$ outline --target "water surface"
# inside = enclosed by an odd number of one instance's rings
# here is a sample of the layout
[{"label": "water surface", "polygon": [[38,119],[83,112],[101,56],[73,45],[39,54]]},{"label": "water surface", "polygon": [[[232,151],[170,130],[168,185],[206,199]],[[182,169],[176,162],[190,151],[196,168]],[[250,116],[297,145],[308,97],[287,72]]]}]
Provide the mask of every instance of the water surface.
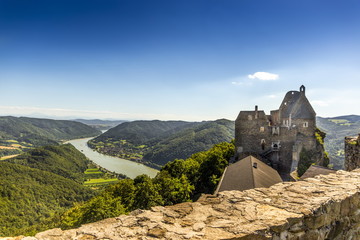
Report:
[{"label": "water surface", "polygon": [[84,138],[82,139],[77,139],[66,142],[71,144],[80,151],[93,162],[110,171],[117,173],[123,174],[131,178],[135,178],[137,176],[142,174],[146,174],[150,176],[150,177],[154,177],[158,172],[158,170],[149,167],[135,162],[116,157],[104,155],[97,152],[93,150],[87,146],[87,142],[93,138]]}]

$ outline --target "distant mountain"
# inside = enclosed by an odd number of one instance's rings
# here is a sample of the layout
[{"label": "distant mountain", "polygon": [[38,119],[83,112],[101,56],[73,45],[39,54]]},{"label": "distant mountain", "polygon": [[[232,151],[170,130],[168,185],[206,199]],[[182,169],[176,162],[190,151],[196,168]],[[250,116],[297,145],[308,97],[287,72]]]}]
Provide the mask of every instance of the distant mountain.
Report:
[{"label": "distant mountain", "polygon": [[329,119],[344,119],[350,122],[359,122],[360,120],[360,116],[358,115],[344,115],[346,116],[341,116],[330,118],[326,118]]},{"label": "distant mountain", "polygon": [[225,119],[214,121],[195,122],[173,121],[142,121],[126,122],[121,124],[116,127],[111,129],[89,142],[89,146],[104,154],[112,155],[128,159],[135,160],[154,167],[159,167],[177,158],[184,159],[197,152],[207,150],[215,144],[226,141],[231,141],[234,137],[234,122]]},{"label": "distant mountain", "polygon": [[72,121],[80,122],[84,124],[88,125],[97,129],[103,130],[107,130],[116,126],[124,122],[127,122],[124,120],[107,120],[93,119],[87,120],[89,119],[75,119]]},{"label": "distant mountain", "polygon": [[64,140],[87,137],[95,136],[101,133],[100,131],[93,128],[87,125],[77,122],[73,121],[59,120],[43,119],[22,117],[13,117],[10,116],[6,117],[0,117],[0,141],[9,140],[15,140],[19,142],[23,142],[31,144],[35,146],[47,145],[48,144],[53,144],[57,141]]},{"label": "distant mountain", "polygon": [[194,122],[176,121],[166,121],[155,120],[151,121],[140,121],[126,122],[119,125],[109,130],[95,139],[111,138],[119,140],[126,140],[134,144],[144,144],[151,140],[154,140],[158,138],[162,138],[178,132],[182,130],[193,126],[199,124]]},{"label": "distant mountain", "polygon": [[35,230],[44,230],[53,226],[44,224],[46,220],[65,211],[76,203],[85,201],[94,195],[92,190],[82,185],[84,174],[88,161],[85,156],[76,150],[72,145],[67,144],[65,145],[46,147],[35,149],[21,155],[15,159],[0,161],[0,207],[1,211],[0,218],[0,236],[31,234]]},{"label": "distant mountain", "polygon": [[344,161],[344,140],[345,136],[356,136],[360,131],[360,116],[356,115],[347,115],[345,116],[340,116],[331,118],[327,118],[317,117],[317,126],[323,131],[327,134],[325,140],[325,149],[329,154],[330,159],[330,163],[334,164],[334,169],[343,169]]}]

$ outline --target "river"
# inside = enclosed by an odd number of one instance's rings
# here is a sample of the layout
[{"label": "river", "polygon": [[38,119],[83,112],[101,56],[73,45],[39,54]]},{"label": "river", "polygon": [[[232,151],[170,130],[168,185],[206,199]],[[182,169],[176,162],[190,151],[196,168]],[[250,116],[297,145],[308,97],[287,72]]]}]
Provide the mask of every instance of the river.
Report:
[{"label": "river", "polygon": [[134,178],[139,175],[146,174],[153,178],[159,171],[155,169],[149,167],[135,162],[119,158],[98,153],[87,146],[87,142],[93,138],[84,138],[82,139],[77,139],[66,142],[71,144],[80,151],[88,158],[95,163],[108,170],[117,173],[124,174],[130,178]]}]

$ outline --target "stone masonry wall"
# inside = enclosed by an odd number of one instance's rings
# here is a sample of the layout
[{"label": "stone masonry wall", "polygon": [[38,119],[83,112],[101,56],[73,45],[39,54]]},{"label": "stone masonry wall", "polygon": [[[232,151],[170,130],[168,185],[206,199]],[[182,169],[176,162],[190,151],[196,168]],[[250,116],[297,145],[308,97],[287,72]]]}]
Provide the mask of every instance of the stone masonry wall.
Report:
[{"label": "stone masonry wall", "polygon": [[345,170],[351,171],[352,170],[360,167],[360,133],[358,137],[345,137],[345,162],[344,164]]},{"label": "stone masonry wall", "polygon": [[184,203],[166,207],[155,207],[150,210],[137,210],[128,215],[124,215],[94,223],[84,225],[77,229],[63,231],[59,229],[54,229],[39,233],[34,237],[20,237],[7,239],[38,240],[52,239],[50,240],[75,239],[79,240],[122,239],[218,239],[256,240],[271,239],[275,240],[284,239],[312,240],[321,239],[332,239],[336,240],[345,239],[360,240],[360,169],[351,172],[339,171],[335,174],[306,179],[306,181],[280,183],[266,189],[261,188],[244,191],[234,191],[222,192],[218,196],[204,195],[195,203]]}]

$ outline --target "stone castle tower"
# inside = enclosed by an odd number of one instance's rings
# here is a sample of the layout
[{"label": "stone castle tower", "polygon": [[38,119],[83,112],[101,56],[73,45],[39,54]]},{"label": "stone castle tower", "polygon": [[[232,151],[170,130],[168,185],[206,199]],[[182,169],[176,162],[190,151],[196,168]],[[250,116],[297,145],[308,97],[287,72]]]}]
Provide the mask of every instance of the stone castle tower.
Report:
[{"label": "stone castle tower", "polygon": [[314,150],[319,151],[315,137],[316,125],[316,114],[310,103],[305,95],[305,88],[302,84],[299,91],[288,91],[278,110],[271,111],[270,115],[266,115],[263,110],[259,110],[256,105],[254,111],[240,111],[235,123],[235,143],[237,151],[237,158],[240,159],[248,155],[254,155],[277,170],[284,180],[289,180],[291,172],[297,168],[300,157],[300,153],[303,149],[311,151]]},{"label": "stone castle tower", "polygon": [[356,137],[345,137],[345,160],[344,164],[345,170],[350,171],[360,167],[360,132],[359,135]]}]

